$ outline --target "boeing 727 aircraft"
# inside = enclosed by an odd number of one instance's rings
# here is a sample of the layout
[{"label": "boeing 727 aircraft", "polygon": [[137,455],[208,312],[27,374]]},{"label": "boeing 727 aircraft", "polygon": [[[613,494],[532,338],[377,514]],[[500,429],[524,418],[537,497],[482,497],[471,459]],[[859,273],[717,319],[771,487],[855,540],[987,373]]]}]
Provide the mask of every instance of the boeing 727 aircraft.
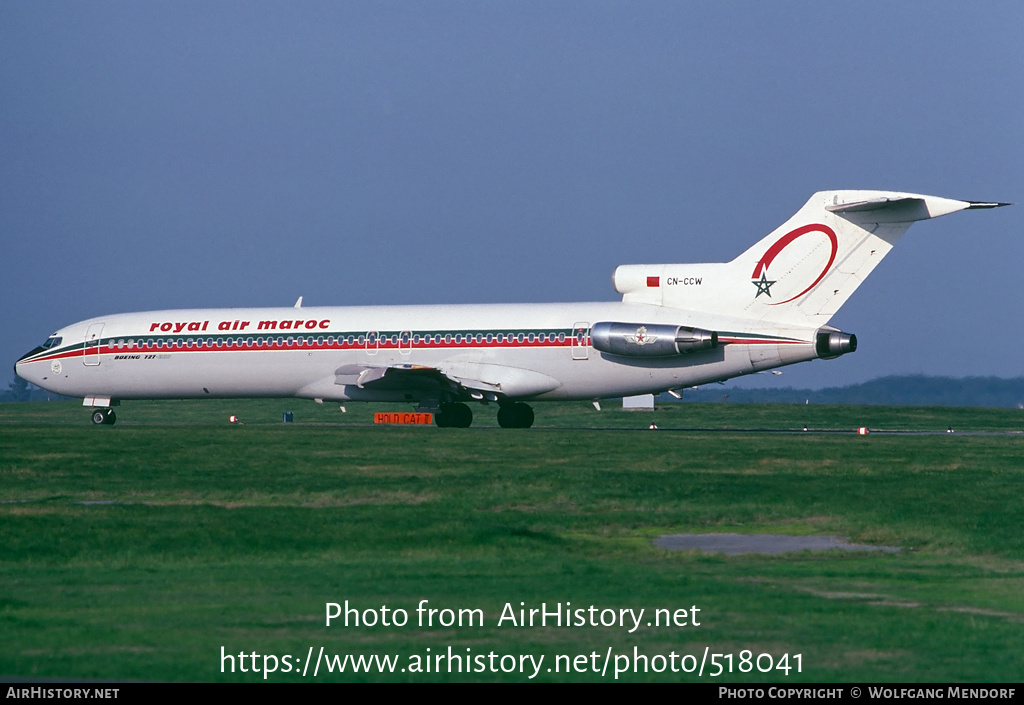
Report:
[{"label": "boeing 727 aircraft", "polygon": [[16,363],[16,374],[46,390],[83,399],[96,424],[112,424],[120,400],[174,398],[289,397],[335,401],[408,402],[434,411],[438,427],[469,427],[474,416],[468,402],[494,403],[501,427],[530,427],[535,417],[528,401],[589,400],[672,391],[818,358],[831,359],[857,350],[857,338],[826,324],[913,222],[964,210],[1005,206],[886,191],[828,191],[816,193],[792,218],[730,263],[625,265],[614,270],[613,281],[622,302],[488,305],[430,305],[374,307],[300,307],[287,308],[176,310],[102,316],[63,327]]}]

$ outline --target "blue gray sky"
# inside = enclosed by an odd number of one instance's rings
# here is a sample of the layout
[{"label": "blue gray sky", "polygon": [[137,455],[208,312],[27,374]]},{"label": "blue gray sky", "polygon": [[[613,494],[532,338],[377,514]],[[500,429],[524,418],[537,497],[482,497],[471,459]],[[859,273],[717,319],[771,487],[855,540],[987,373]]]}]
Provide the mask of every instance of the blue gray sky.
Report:
[{"label": "blue gray sky", "polygon": [[1021,269],[1024,264],[1024,4],[1017,2],[443,2],[0,2],[0,360],[9,365],[58,327],[91,316],[131,310],[200,307],[290,305],[302,294],[307,305],[617,300],[609,278],[618,263],[728,261],[783,222],[816,190],[842,188],[894,189],[965,199],[1018,202],[1016,207],[958,214],[915,226],[832,321],[860,338],[856,354],[787,368],[781,377],[755,376],[753,384],[820,387],[857,382],[888,374],[1024,376]]}]

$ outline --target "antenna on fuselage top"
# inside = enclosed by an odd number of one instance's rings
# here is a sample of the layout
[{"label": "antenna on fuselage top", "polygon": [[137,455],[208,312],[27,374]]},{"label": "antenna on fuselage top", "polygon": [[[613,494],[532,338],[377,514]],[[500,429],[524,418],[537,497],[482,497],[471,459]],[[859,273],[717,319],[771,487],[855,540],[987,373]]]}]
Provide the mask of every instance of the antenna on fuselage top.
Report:
[{"label": "antenna on fuselage top", "polygon": [[296,308],[302,308],[303,296],[299,296],[293,307]]}]

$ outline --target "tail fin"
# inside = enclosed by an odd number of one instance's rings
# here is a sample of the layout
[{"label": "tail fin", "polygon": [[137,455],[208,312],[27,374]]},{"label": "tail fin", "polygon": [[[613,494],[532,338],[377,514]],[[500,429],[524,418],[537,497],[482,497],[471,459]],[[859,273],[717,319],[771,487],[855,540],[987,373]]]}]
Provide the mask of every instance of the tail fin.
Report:
[{"label": "tail fin", "polygon": [[876,191],[829,191],[816,193],[792,218],[731,262],[720,264],[629,265],[616,269],[614,284],[626,302],[650,303],[690,310],[712,310],[721,315],[803,327],[824,326],[887,253],[913,222],[972,208],[991,208],[1008,204],[968,202],[907,193]]}]

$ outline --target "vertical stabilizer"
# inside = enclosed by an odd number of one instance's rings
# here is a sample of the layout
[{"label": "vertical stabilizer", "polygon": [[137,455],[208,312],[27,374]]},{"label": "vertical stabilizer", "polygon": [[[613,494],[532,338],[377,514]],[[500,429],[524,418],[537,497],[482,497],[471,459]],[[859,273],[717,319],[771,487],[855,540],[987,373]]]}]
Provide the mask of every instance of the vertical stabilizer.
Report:
[{"label": "vertical stabilizer", "polygon": [[825,325],[876,266],[913,222],[972,208],[989,208],[1007,204],[970,202],[906,193],[878,191],[829,191],[816,193],[792,218],[728,264],[706,264],[630,265],[617,269],[614,283],[626,301],[650,303],[691,310],[713,311],[723,315],[787,325],[813,327]]}]

